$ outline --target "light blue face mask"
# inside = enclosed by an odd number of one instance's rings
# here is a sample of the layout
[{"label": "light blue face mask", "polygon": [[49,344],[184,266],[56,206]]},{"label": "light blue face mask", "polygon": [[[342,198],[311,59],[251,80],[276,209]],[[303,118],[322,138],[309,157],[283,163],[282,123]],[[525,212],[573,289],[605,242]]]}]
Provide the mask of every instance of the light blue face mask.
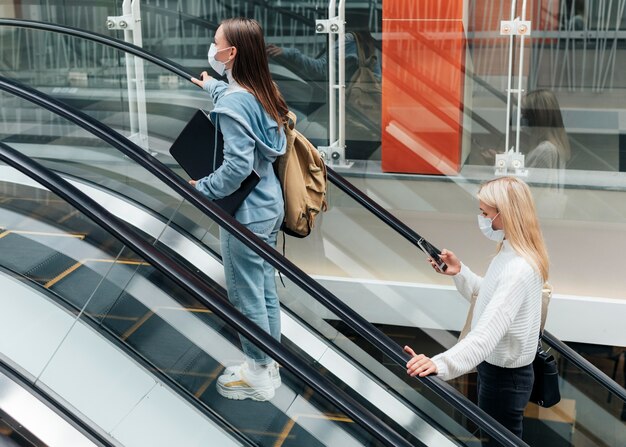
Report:
[{"label": "light blue face mask", "polygon": [[499,213],[491,219],[484,216],[480,214],[478,216],[478,224],[479,228],[484,235],[489,239],[496,242],[501,242],[504,238],[504,230],[497,230],[493,229],[493,221],[499,214]]}]

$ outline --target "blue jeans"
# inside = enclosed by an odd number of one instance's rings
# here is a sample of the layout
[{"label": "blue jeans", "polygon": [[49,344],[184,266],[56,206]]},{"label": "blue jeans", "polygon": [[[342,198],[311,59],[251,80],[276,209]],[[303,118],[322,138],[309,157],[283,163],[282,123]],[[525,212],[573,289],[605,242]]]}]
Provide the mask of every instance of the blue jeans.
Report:
[{"label": "blue jeans", "polygon": [[[280,306],[276,289],[275,278],[275,269],[269,264],[227,231],[220,229],[221,251],[229,300],[238,310],[277,340],[280,341],[281,328],[280,323]],[[254,233],[262,240],[274,248],[276,247],[277,235],[283,220],[282,214],[274,219],[244,224],[248,229]],[[272,359],[244,337],[240,336],[243,351],[246,356],[254,360],[256,364],[264,365],[271,363]]]},{"label": "blue jeans", "polygon": [[[478,406],[521,439],[522,433],[523,414],[529,400],[534,380],[534,373],[532,364],[516,368],[503,368],[483,362],[477,366],[478,376]],[[501,444],[489,439],[482,445],[491,446],[498,446]]]}]

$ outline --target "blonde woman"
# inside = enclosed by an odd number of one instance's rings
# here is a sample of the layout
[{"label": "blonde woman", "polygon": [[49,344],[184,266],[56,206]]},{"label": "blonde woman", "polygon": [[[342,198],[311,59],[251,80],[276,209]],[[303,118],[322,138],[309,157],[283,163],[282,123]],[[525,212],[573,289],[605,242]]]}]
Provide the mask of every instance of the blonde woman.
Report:
[{"label": "blonde woman", "polygon": [[431,259],[431,264],[438,273],[452,276],[458,290],[468,300],[477,293],[470,331],[465,338],[448,350],[431,358],[415,353],[409,346],[404,349],[414,357],[407,363],[407,371],[410,376],[436,374],[444,380],[449,380],[478,368],[478,405],[521,439],[523,412],[529,400],[534,378],[532,364],[536,353],[540,327],[542,286],[548,277],[548,256],[536,215],[534,202],[528,186],[522,181],[513,177],[502,177],[485,183],[479,189],[478,196],[480,211],[478,218],[479,228],[486,237],[498,243],[497,253],[483,278],[475,274],[449,250],[442,250],[441,258],[449,267],[443,273]]},{"label": "blonde woman", "polygon": [[526,156],[526,167],[532,167],[547,168],[557,170],[563,170],[571,157],[571,150],[568,137],[565,129],[561,111],[557,98],[553,92],[548,90],[536,90],[530,92],[523,97],[521,111],[522,118],[525,122],[526,130],[530,138],[529,144],[532,148]]}]

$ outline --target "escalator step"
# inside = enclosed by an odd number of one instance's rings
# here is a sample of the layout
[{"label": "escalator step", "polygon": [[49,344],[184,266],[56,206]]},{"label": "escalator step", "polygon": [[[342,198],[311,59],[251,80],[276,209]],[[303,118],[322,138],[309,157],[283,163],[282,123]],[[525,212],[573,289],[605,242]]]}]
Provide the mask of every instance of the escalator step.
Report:
[{"label": "escalator step", "polygon": [[0,239],[0,251],[3,265],[8,268],[26,276],[41,284],[45,284],[53,280],[77,263],[75,260],[42,243],[36,241],[29,237],[25,237],[14,233],[9,233]]},{"label": "escalator step", "polygon": [[[123,265],[112,265],[108,264],[96,266],[91,261],[75,270],[53,285],[51,289],[70,302],[78,309],[82,309],[89,299],[85,312],[92,317],[99,321],[109,314],[111,309],[120,298],[123,291],[136,269]],[[121,315],[120,321],[128,321],[118,331],[124,331],[138,319],[146,311],[142,309],[132,315]],[[100,266],[99,270],[93,269]],[[106,273],[106,279],[102,278]]]}]

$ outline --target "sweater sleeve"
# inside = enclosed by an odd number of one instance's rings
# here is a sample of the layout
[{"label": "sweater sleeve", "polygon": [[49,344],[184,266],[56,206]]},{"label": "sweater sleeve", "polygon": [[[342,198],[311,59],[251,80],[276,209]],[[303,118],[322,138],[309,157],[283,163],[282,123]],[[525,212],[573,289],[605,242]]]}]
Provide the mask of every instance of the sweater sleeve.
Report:
[{"label": "sweater sleeve", "polygon": [[212,100],[214,104],[222,97],[227,90],[228,86],[226,82],[218,80],[212,77],[209,81],[204,83],[203,88],[205,90],[211,95]]},{"label": "sweater sleeve", "polygon": [[456,287],[463,297],[470,301],[472,296],[473,295],[479,292],[483,278],[470,270],[465,264],[461,263],[461,269],[458,274],[454,275],[453,278]]},{"label": "sweater sleeve", "polygon": [[474,327],[465,338],[448,350],[431,358],[437,368],[437,375],[444,380],[449,380],[469,372],[490,355],[506,333],[519,310],[529,289],[532,285],[534,276],[532,268],[522,261],[509,263],[503,270],[493,295]]},{"label": "sweater sleeve", "polygon": [[232,118],[223,114],[219,114],[219,126],[224,138],[224,160],[221,166],[208,176],[201,179],[196,183],[196,189],[212,200],[222,198],[235,192],[242,182],[252,171],[254,163],[254,151],[256,143],[252,136],[248,134],[243,126]]},{"label": "sweater sleeve", "polygon": [[327,53],[318,58],[315,58],[305,55],[296,48],[284,48],[282,53],[283,54],[276,59],[288,62],[292,66],[302,75],[307,78],[317,80],[324,80],[327,76],[327,68],[328,64]]}]

